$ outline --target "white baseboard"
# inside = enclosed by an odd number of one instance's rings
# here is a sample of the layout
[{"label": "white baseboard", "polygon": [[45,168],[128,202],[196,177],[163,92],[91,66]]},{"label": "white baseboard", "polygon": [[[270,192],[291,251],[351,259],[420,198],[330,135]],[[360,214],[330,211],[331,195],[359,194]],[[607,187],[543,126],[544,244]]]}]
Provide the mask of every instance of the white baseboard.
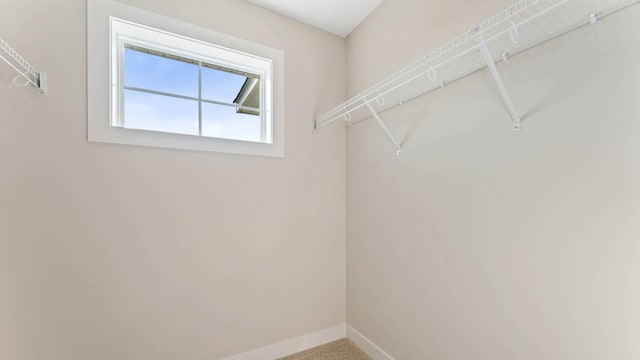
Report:
[{"label": "white baseboard", "polygon": [[273,360],[299,352],[337,340],[341,339],[346,337],[346,325],[342,324],[337,326],[315,332],[267,346],[251,351],[221,359],[222,360]]},{"label": "white baseboard", "polygon": [[395,359],[359,332],[350,326],[348,324],[346,327],[347,338],[350,340],[374,360],[395,360]]}]

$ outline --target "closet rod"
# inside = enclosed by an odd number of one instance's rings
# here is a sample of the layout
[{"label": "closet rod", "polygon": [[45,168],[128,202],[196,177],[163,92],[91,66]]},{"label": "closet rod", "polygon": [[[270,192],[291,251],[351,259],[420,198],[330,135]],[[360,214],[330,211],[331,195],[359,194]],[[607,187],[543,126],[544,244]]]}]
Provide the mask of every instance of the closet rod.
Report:
[{"label": "closet rod", "polygon": [[439,47],[392,74],[381,81],[373,85],[314,120],[314,128],[324,127],[334,122],[349,113],[356,111],[364,106],[359,100],[364,97],[371,99],[376,97],[385,96],[427,75],[433,80],[436,71],[458,62],[479,49],[476,40],[479,35],[483,36],[488,43],[501,38],[505,34],[513,35],[518,31],[518,27],[529,24],[542,17],[553,12],[572,0],[519,0],[510,6],[495,14],[478,25],[448,41]]},{"label": "closet rod", "polygon": [[[505,54],[493,63],[498,64],[529,50],[542,45],[557,38],[579,29],[588,25],[592,25],[598,21],[623,10],[633,5],[640,3],[640,0],[631,0],[596,14],[592,13],[588,18],[540,40],[530,45],[508,54]],[[384,109],[377,111],[378,115],[382,114],[404,104],[411,102],[437,90],[447,85],[457,82],[487,68],[488,65],[480,65],[479,67],[467,73],[443,83],[442,85],[432,88],[405,99]],[[349,126],[351,127],[371,118],[371,116],[366,117],[355,121],[350,121]]]}]

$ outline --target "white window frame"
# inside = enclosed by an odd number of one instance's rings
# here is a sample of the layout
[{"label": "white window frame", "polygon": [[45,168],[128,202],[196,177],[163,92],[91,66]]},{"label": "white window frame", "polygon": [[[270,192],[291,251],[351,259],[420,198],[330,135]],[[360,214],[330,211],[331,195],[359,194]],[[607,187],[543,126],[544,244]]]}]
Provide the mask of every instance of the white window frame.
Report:
[{"label": "white window frame", "polygon": [[[88,141],[134,145],[278,157],[284,157],[284,55],[282,51],[254,43],[133,7],[111,0],[88,0]],[[262,142],[257,142],[122,128],[122,113],[123,61],[124,43],[188,58],[223,67],[245,71],[260,76],[261,98],[260,114],[264,131]]]}]

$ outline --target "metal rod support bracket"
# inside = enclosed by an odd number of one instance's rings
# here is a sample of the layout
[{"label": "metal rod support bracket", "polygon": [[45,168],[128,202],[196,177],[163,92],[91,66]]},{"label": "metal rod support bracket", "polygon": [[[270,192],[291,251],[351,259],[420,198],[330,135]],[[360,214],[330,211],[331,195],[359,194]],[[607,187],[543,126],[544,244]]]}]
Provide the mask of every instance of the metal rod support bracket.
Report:
[{"label": "metal rod support bracket", "polygon": [[39,73],[39,79],[38,93],[41,95],[46,95],[48,94],[48,90],[47,85],[48,87],[47,78],[47,73]]},{"label": "metal rod support bracket", "polygon": [[[13,78],[14,84],[20,87],[31,85],[37,89],[40,95],[47,95],[47,82],[46,73],[39,72],[37,69],[28,62],[15,50],[5,41],[0,37],[0,60],[4,62],[17,72],[19,74]],[[23,79],[24,82],[20,83],[19,79]]]},{"label": "metal rod support bracket", "polygon": [[397,155],[400,155],[401,151],[401,147],[375,110],[366,98],[363,98],[364,103],[378,124],[382,129],[391,143],[395,146]]},{"label": "metal rod support bracket", "polygon": [[515,131],[521,130],[521,119],[516,111],[510,96],[496,67],[493,59],[484,39],[481,34],[477,35],[479,49],[487,64],[491,74],[495,81],[501,96],[504,102],[506,107],[510,114],[512,119],[513,129]]}]

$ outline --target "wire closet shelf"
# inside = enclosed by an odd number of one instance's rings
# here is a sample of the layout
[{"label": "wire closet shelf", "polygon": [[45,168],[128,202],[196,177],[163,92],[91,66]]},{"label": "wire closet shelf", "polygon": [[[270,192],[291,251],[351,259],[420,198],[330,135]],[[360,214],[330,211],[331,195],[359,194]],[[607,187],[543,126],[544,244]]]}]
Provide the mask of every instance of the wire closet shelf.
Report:
[{"label": "wire closet shelf", "polygon": [[18,73],[13,79],[13,83],[17,86],[24,87],[31,85],[36,88],[41,95],[47,95],[47,89],[46,74],[40,72],[32,65],[27,61],[5,41],[0,37],[0,60],[2,60]]},{"label": "wire closet shelf", "polygon": [[521,129],[521,120],[496,67],[497,63],[507,61],[509,57],[513,56],[586,25],[594,24],[604,17],[639,3],[640,0],[520,0],[418,59],[379,82],[313,120],[313,131],[325,128],[336,121],[343,120],[349,126],[370,117],[376,120],[399,153],[400,146],[380,118],[379,113],[400,105],[433,91],[444,87],[448,84],[485,68],[489,69],[512,120],[513,129],[517,131]]}]

